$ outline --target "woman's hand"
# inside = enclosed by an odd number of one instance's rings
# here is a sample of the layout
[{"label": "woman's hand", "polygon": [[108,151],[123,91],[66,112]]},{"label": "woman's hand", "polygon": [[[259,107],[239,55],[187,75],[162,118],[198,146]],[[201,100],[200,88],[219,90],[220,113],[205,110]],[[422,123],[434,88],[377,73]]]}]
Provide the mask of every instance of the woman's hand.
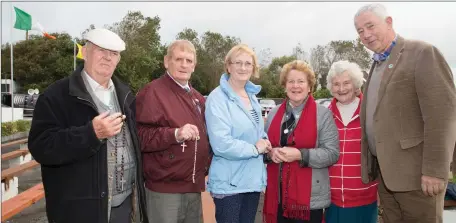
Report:
[{"label": "woman's hand", "polygon": [[272,148],[270,152],[268,154],[271,159],[274,163],[280,163],[284,162],[285,158],[280,152],[280,150],[279,152],[280,147],[274,147],[276,148]]},{"label": "woman's hand", "polygon": [[283,148],[278,148],[278,151],[283,158],[283,162],[292,162],[301,160],[301,153],[297,148],[291,147],[281,147]]},{"label": "woman's hand", "polygon": [[265,139],[261,139],[257,141],[256,145],[255,145],[257,149],[259,154],[263,154],[269,152],[269,151],[271,147],[271,142],[270,144],[269,140]]}]

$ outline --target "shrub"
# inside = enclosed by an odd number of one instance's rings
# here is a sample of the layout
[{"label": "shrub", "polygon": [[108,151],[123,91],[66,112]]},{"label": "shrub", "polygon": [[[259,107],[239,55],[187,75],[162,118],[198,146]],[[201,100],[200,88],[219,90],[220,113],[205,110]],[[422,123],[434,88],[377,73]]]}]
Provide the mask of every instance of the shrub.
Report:
[{"label": "shrub", "polygon": [[7,136],[12,135],[19,132],[26,132],[30,130],[31,122],[32,121],[24,120],[19,120],[12,122],[8,122],[2,123],[2,127],[1,128],[2,130],[1,135],[3,136]]},{"label": "shrub", "polygon": [[332,95],[331,95],[329,90],[325,88],[322,88],[318,90],[313,93],[313,97],[316,99],[325,98],[332,98]]}]

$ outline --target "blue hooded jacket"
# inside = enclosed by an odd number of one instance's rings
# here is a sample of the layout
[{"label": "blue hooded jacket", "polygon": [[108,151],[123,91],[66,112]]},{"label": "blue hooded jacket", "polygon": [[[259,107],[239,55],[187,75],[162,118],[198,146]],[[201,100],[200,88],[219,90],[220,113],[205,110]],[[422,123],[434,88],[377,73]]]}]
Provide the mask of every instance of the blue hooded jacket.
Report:
[{"label": "blue hooded jacket", "polygon": [[263,161],[263,155],[259,155],[255,147],[256,141],[267,136],[264,130],[264,121],[261,114],[261,107],[255,95],[261,91],[261,86],[256,85],[249,81],[246,84],[245,89],[250,99],[252,106],[259,118],[259,122],[257,123],[243,104],[240,97],[236,94],[228,83],[229,75],[223,74],[220,80],[220,85],[210,93],[206,101],[206,109],[205,114],[209,140],[214,154],[209,171],[209,176],[207,186],[207,190],[214,194],[229,194],[253,192],[260,192],[264,190],[266,186],[266,170]]}]

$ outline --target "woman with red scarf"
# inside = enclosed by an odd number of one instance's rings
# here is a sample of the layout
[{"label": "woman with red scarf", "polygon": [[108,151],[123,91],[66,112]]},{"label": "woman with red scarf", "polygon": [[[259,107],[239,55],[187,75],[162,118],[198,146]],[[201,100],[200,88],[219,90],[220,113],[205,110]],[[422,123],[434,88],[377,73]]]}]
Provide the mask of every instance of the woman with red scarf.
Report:
[{"label": "woman with red scarf", "polygon": [[269,152],[267,158],[267,185],[264,204],[263,217],[264,223],[321,223],[323,218],[323,209],[330,205],[330,192],[328,167],[337,162],[339,155],[339,144],[338,131],[331,112],[326,108],[317,104],[311,94],[316,80],[314,72],[306,62],[297,60],[286,64],[283,68],[280,75],[280,83],[285,89],[287,97],[282,104],[273,109],[269,114],[265,128],[273,148]]}]

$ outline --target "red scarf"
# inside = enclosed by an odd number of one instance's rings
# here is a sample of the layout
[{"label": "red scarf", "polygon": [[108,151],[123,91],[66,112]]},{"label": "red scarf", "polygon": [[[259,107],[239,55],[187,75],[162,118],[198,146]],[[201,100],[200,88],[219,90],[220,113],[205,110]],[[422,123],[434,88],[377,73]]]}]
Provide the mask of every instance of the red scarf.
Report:
[{"label": "red scarf", "polygon": [[[290,163],[282,163],[282,206],[284,210],[283,216],[291,219],[310,220],[310,204],[312,181],[312,168],[299,166],[299,161],[295,161]],[[302,111],[301,116],[293,133],[288,137],[288,143],[290,146],[294,138],[295,145],[291,146],[300,149],[311,149],[315,148],[317,137],[317,123],[316,104],[313,97],[310,95]],[[275,223],[277,220],[279,184],[279,164],[273,163],[267,163],[267,185],[264,204],[263,217],[265,223]],[[286,99],[279,108],[271,123],[268,132],[268,136],[273,148],[280,147],[281,127],[281,122],[285,112],[288,101]]]}]

